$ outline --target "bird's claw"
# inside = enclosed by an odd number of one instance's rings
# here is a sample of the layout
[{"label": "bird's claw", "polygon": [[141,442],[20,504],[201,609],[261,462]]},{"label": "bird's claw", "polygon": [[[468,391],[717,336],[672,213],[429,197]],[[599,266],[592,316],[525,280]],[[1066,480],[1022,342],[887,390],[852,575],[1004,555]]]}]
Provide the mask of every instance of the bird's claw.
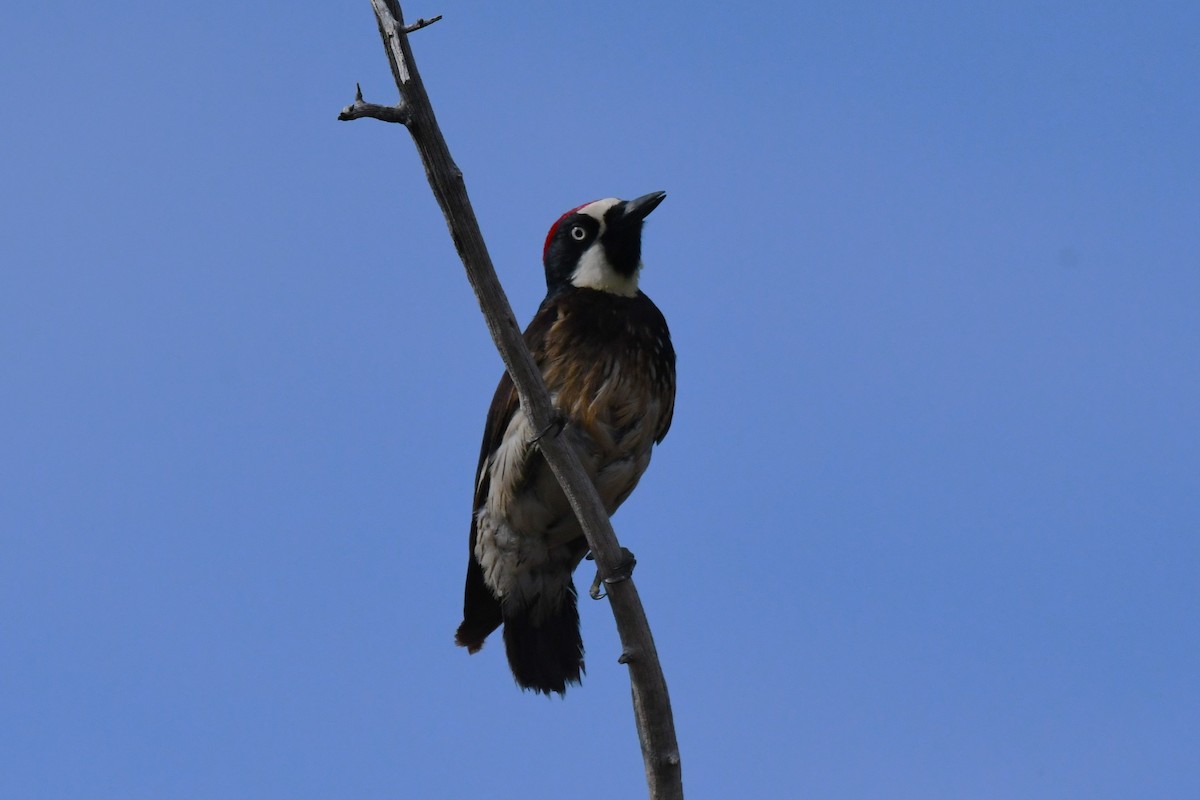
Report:
[{"label": "bird's claw", "polygon": [[563,430],[567,422],[566,416],[557,409],[553,409],[551,420],[547,426],[531,441],[536,444],[544,438],[549,437],[556,438]]},{"label": "bird's claw", "polygon": [[[608,594],[601,591],[601,584],[609,585],[628,580],[631,576],[636,563],[636,558],[632,552],[625,547],[621,547],[621,560],[610,574],[602,577],[601,570],[597,568],[596,575],[589,589],[589,596],[596,600],[602,599]],[[587,557],[590,560],[594,560],[594,556],[590,552]]]}]

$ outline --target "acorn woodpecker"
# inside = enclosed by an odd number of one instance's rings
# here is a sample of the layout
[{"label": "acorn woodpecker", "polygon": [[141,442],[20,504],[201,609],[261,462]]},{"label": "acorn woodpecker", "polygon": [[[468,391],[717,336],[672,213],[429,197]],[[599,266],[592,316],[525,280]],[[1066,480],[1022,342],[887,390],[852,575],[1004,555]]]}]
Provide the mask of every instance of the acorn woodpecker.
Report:
[{"label": "acorn woodpecker", "polygon": [[[523,335],[565,424],[560,434],[577,453],[611,515],[630,494],[650,462],[652,446],[664,439],[673,417],[675,387],[675,356],[664,315],[638,287],[643,220],[667,195],[656,192],[628,201],[609,198],[587,203],[563,214],[550,229],[542,251],[548,293]],[[455,643],[477,653],[487,636],[502,624],[507,657],[518,685],[539,693],[565,693],[567,684],[578,684],[585,665],[572,573],[589,549],[575,515],[535,443],[539,435],[521,409],[512,381],[506,373],[500,380],[487,417],[476,477],[463,617]]]}]

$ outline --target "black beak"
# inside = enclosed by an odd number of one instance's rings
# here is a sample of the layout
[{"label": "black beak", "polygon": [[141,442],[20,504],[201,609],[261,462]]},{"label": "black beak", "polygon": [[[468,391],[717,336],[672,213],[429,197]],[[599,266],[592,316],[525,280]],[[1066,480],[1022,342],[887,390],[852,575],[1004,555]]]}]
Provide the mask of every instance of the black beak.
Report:
[{"label": "black beak", "polygon": [[666,191],[656,191],[626,202],[622,219],[628,221],[641,221],[653,211],[666,197]]}]

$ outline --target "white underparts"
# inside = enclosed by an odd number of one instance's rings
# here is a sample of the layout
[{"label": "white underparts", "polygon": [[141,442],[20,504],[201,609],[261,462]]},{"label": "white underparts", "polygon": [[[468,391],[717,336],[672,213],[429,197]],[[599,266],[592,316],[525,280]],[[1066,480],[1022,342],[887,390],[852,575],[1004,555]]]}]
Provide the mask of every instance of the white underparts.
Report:
[{"label": "white underparts", "polygon": [[490,458],[485,468],[490,474],[489,492],[484,503],[476,512],[477,536],[474,554],[483,571],[485,582],[499,598],[507,611],[526,610],[535,624],[556,613],[572,584],[572,571],[581,553],[568,543],[578,535],[577,525],[551,471],[545,468],[532,483],[527,472],[534,449],[535,434],[524,412],[518,409],[506,429],[501,445]]}]

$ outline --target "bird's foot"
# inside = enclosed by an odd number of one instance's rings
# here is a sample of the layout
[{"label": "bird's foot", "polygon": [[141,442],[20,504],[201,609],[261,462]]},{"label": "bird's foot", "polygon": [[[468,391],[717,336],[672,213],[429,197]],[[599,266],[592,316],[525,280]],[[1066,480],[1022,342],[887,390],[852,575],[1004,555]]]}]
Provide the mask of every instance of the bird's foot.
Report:
[{"label": "bird's foot", "polygon": [[532,441],[535,444],[547,437],[554,438],[561,434],[567,423],[567,419],[565,415],[557,409],[552,409],[552,416],[550,422]]},{"label": "bird's foot", "polygon": [[[631,576],[636,563],[636,558],[632,552],[625,547],[621,547],[621,560],[611,573],[606,576],[602,576],[601,569],[597,568],[596,575],[589,589],[589,596],[596,600],[603,599],[607,594],[601,591],[601,584],[609,585],[628,580]],[[588,553],[587,560],[594,560],[593,553]]]}]

